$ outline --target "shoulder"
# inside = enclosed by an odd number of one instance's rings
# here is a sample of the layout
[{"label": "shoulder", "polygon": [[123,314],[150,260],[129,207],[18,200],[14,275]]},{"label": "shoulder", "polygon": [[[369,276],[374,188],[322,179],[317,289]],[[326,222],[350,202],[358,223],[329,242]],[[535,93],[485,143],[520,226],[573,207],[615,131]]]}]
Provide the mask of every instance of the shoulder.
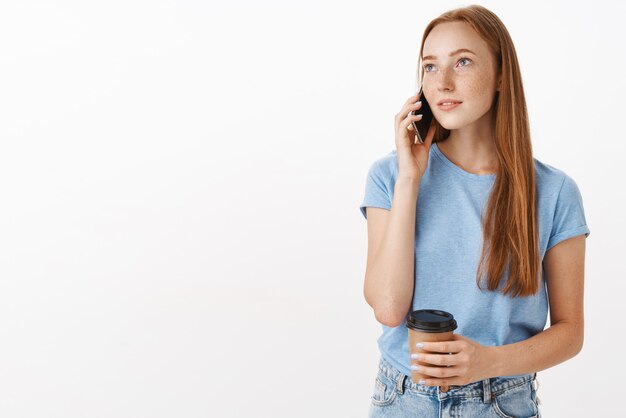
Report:
[{"label": "shoulder", "polygon": [[398,169],[397,155],[397,151],[394,149],[385,155],[376,159],[371,165],[369,169],[369,174],[375,178],[384,179],[389,181],[396,178]]},{"label": "shoulder", "polygon": [[564,171],[551,165],[534,158],[536,186],[540,195],[555,197],[557,197],[564,192],[570,194],[573,192],[578,192],[578,187],[573,178]]}]

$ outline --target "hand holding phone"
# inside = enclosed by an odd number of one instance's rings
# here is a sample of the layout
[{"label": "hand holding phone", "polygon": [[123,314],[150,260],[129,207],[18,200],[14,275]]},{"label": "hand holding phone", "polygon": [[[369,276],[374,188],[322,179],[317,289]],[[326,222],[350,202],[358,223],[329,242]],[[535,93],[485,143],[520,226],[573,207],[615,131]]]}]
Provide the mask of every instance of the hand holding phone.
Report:
[{"label": "hand holding phone", "polygon": [[421,107],[409,113],[414,116],[419,114],[423,117],[419,120],[417,120],[412,122],[415,135],[414,144],[422,144],[424,143],[433,118],[433,114],[430,106],[428,102],[423,94],[423,88],[420,88],[418,96],[421,103]]},{"label": "hand holding phone", "polygon": [[[430,147],[435,133],[435,124],[431,124],[433,117],[430,111],[424,114],[422,110],[426,101],[422,99],[422,103],[417,103],[421,92],[411,96],[404,104],[401,110],[395,117],[395,144],[396,142],[399,175],[403,177],[415,179],[421,179],[426,169],[428,163]],[[424,115],[429,121],[423,121],[424,117],[416,115]],[[415,138],[419,135],[419,141]]]}]

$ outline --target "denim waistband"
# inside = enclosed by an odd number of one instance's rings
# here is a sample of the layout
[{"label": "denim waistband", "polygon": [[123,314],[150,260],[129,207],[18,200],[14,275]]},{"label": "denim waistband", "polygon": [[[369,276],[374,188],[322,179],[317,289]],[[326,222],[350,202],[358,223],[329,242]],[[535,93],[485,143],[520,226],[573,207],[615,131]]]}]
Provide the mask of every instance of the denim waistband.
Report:
[{"label": "denim waistband", "polygon": [[402,392],[404,388],[408,388],[413,391],[422,392],[426,394],[450,396],[456,395],[484,397],[485,402],[490,402],[491,397],[509,388],[515,387],[528,382],[536,380],[536,373],[528,374],[515,377],[495,377],[487,378],[481,381],[473,382],[466,385],[458,386],[451,386],[449,392],[441,393],[438,386],[432,386],[420,385],[413,382],[410,376],[405,375],[388,362],[385,358],[381,356],[379,364],[379,370],[387,377],[397,384],[399,390]]}]

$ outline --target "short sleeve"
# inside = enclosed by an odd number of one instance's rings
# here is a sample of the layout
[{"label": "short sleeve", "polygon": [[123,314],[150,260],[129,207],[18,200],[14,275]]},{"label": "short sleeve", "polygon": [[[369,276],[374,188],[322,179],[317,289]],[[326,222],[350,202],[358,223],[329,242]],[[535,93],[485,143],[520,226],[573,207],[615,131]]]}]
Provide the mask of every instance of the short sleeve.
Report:
[{"label": "short sleeve", "polygon": [[391,210],[391,194],[389,189],[390,179],[389,170],[385,170],[384,160],[378,160],[371,166],[367,173],[364,198],[360,206],[360,210],[363,216],[367,219],[366,211],[365,207],[375,207]]},{"label": "short sleeve", "polygon": [[591,234],[587,225],[584,210],[582,196],[574,180],[566,174],[557,199],[551,232],[546,251],[555,245],[564,240],[583,234],[587,237]]}]

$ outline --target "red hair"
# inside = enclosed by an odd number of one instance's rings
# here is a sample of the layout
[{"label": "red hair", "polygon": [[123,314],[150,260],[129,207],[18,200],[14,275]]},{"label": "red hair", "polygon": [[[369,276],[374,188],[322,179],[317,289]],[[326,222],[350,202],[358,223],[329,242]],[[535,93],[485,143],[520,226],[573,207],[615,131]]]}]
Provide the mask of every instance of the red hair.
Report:
[{"label": "red hair", "polygon": [[[518,60],[512,40],[504,24],[494,13],[479,5],[471,5],[446,12],[430,22],[424,31],[418,62],[418,76],[421,86],[423,78],[422,62],[424,43],[431,30],[440,23],[461,21],[470,25],[487,44],[495,57],[498,71],[501,75],[500,91],[496,93],[493,105],[495,130],[495,143],[499,162],[494,185],[489,197],[486,212],[482,214],[483,232],[483,245],[476,276],[477,286],[482,289],[480,281],[487,270],[487,288],[491,291],[496,291],[504,274],[508,271],[508,281],[501,291],[514,297],[534,295],[539,290],[540,260],[534,165],[526,103]],[[435,120],[436,129],[433,143],[447,139],[450,133]]]}]

